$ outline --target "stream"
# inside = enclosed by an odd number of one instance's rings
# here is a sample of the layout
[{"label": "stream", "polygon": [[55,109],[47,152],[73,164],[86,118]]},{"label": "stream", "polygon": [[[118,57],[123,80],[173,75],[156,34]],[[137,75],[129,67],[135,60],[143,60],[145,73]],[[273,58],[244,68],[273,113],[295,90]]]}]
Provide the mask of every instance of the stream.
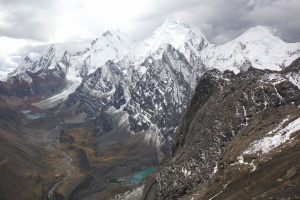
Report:
[{"label": "stream", "polygon": [[64,156],[63,160],[59,163],[60,165],[59,167],[61,171],[63,171],[67,172],[67,173],[64,178],[58,181],[48,190],[47,195],[47,199],[50,200],[52,199],[53,195],[54,192],[57,187],[70,176],[72,175],[72,172],[76,169],[72,166],[71,161],[72,163],[72,158],[65,152],[61,150],[55,148],[49,145],[47,148],[51,151],[56,151],[61,152]]},{"label": "stream", "polygon": [[72,159],[66,152],[61,150],[54,147],[56,143],[59,143],[58,136],[59,138],[59,134],[58,128],[56,128],[50,131],[42,131],[42,132],[31,129],[25,129],[24,127],[23,131],[27,133],[28,136],[30,136],[28,140],[27,139],[27,143],[40,144],[46,146],[46,149],[51,152],[57,152],[63,155],[64,157],[60,160],[59,164],[56,169],[62,175],[64,175],[64,177],[54,182],[54,184],[50,188],[47,193],[46,198],[48,200],[52,200],[54,196],[54,192],[60,184],[73,174],[74,170],[75,172],[75,167],[70,163],[72,163]]}]

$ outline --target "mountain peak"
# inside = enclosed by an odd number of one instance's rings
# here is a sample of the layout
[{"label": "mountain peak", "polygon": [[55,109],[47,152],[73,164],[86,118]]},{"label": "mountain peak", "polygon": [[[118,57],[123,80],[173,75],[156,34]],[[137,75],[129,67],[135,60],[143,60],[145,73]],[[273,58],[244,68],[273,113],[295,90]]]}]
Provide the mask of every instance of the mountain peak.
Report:
[{"label": "mountain peak", "polygon": [[30,62],[31,60],[32,59],[28,56],[25,57],[23,62]]},{"label": "mountain peak", "polygon": [[266,26],[259,25],[254,27],[253,27],[247,30],[249,31],[258,32],[256,31],[263,32],[267,32],[272,33],[272,32],[271,28]]},{"label": "mountain peak", "polygon": [[[162,26],[155,30],[152,37],[154,37],[157,39],[161,39],[161,42],[166,42],[174,46],[176,48],[176,44],[175,46],[172,44],[175,42],[180,41],[178,42],[183,42],[183,40],[187,41],[190,39],[195,38],[193,39],[198,38],[204,39],[207,43],[207,40],[204,35],[200,30],[200,29],[194,26],[189,25],[181,23],[178,23],[172,20],[168,19],[162,24]],[[164,41],[162,41],[163,38]]]},{"label": "mountain peak", "polygon": [[178,23],[172,20],[167,19],[162,25],[153,32],[151,36],[137,44],[134,50],[135,58],[139,62],[149,55],[159,58],[164,49],[169,45],[173,46],[177,50],[187,56],[193,51],[193,53],[197,53],[198,49],[202,49],[198,46],[204,46],[208,44],[207,40],[200,30],[190,26],[183,24]]},{"label": "mountain peak", "polygon": [[107,37],[111,37],[112,35],[112,34],[109,30],[105,32],[105,34],[104,32],[102,36]]},{"label": "mountain peak", "polygon": [[175,25],[178,24],[176,21],[170,19],[166,19],[162,25],[163,26]]},{"label": "mountain peak", "polygon": [[237,39],[242,40],[246,40],[251,41],[264,38],[271,38],[279,40],[282,40],[275,36],[274,35],[274,30],[271,29],[271,28],[259,25],[260,26],[256,26],[249,29],[247,31],[237,38]]}]

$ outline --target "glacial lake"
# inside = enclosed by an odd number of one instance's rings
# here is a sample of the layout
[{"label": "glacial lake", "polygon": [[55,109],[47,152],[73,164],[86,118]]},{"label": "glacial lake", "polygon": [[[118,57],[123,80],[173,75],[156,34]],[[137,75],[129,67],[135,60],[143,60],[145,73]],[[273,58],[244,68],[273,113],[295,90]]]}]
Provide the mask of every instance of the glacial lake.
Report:
[{"label": "glacial lake", "polygon": [[144,170],[137,172],[130,180],[130,181],[132,184],[136,184],[136,185],[142,182],[144,178],[148,176],[151,173],[155,172],[157,169],[157,167],[152,167],[148,168]]},{"label": "glacial lake", "polygon": [[43,116],[43,114],[25,114],[26,117],[30,119],[37,119]]}]

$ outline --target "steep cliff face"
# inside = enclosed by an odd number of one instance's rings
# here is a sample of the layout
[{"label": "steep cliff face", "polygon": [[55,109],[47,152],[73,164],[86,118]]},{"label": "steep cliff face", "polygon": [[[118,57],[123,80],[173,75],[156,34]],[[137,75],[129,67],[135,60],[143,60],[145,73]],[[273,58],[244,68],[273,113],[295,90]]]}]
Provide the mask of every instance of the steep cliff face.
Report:
[{"label": "steep cliff face", "polygon": [[[155,175],[147,183],[144,193],[144,199],[177,199],[185,196],[206,199],[213,197],[215,199],[264,197],[263,195],[270,197],[284,196],[289,197],[299,196],[299,181],[299,167],[300,161],[294,158],[299,152],[300,111],[299,107],[300,101],[299,81],[300,73],[300,59],[297,59],[291,66],[280,72],[250,68],[247,72],[236,75],[228,70],[223,73],[217,70],[212,70],[205,73],[201,78],[192,99],[181,120],[173,141],[172,158],[165,162]],[[255,180],[261,173],[266,173],[260,181]],[[287,164],[279,164],[281,159]],[[277,170],[281,171],[278,175],[274,175]],[[247,190],[244,194],[240,190]],[[273,180],[274,184],[268,186]],[[289,151],[294,156],[288,155]],[[277,191],[272,186],[281,190]],[[283,186],[289,182],[289,186]]]}]

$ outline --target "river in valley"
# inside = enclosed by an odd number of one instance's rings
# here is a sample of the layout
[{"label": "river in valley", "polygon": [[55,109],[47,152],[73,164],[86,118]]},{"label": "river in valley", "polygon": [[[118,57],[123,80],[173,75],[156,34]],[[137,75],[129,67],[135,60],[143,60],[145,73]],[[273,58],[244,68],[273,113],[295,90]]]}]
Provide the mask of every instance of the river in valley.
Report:
[{"label": "river in valley", "polygon": [[64,156],[64,157],[60,162],[59,169],[60,167],[59,171],[63,172],[67,172],[66,173],[62,179],[57,181],[48,191],[47,195],[47,199],[52,200],[53,198],[53,194],[56,188],[64,181],[70,176],[71,176],[75,169],[73,165],[72,167],[72,158],[65,152],[55,148],[51,146],[49,146],[47,147],[49,151],[56,151],[61,152]]}]

